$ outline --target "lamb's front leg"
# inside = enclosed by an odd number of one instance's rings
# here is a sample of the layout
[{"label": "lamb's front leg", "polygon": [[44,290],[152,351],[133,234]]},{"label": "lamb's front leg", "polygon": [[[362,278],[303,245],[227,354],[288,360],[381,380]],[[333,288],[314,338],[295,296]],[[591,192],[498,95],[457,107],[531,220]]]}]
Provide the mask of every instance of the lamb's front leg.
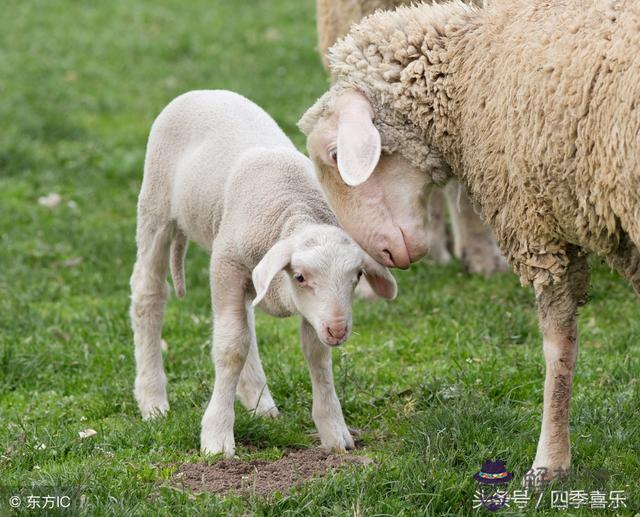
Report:
[{"label": "lamb's front leg", "polygon": [[546,367],[542,427],[536,455],[530,474],[524,482],[538,484],[561,476],[570,469],[571,459],[569,428],[569,417],[572,385],[578,350],[577,309],[585,300],[589,281],[589,268],[584,256],[574,256],[565,280],[560,284],[546,288],[538,293],[537,298],[540,325],[543,335],[543,348]]},{"label": "lamb's front leg", "polygon": [[237,390],[240,401],[249,411],[253,411],[256,415],[271,418],[276,418],[279,413],[268,387],[266,377],[261,363],[257,346],[257,341],[255,331],[255,326],[254,311],[253,307],[247,306],[248,323],[248,327],[251,333],[251,340],[247,358],[241,373]]},{"label": "lamb's front leg", "polygon": [[225,457],[232,457],[235,452],[235,443],[233,430],[235,417],[234,410],[235,396],[239,378],[245,363],[250,345],[251,335],[247,322],[245,286],[250,276],[245,277],[231,265],[225,269],[218,259],[211,258],[215,265],[212,269],[211,276],[214,323],[212,354],[215,368],[215,378],[213,394],[202,420],[201,439],[201,450],[205,453],[214,454],[223,453]]},{"label": "lamb's front leg", "polygon": [[324,448],[342,451],[354,448],[354,441],[345,423],[340,403],[335,390],[332,371],[331,350],[319,340],[313,327],[302,317],[301,328],[301,339],[303,351],[309,367],[311,377],[313,396],[312,415],[320,436],[321,443]]}]

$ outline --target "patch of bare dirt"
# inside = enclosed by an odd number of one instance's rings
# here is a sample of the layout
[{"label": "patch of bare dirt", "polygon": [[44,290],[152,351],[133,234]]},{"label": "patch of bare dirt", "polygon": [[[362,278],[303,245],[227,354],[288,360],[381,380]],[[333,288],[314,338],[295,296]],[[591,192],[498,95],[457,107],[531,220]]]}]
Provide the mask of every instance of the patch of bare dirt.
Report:
[{"label": "patch of bare dirt", "polygon": [[290,489],[300,485],[310,479],[325,476],[329,470],[336,470],[345,465],[365,465],[372,462],[371,458],[346,454],[332,454],[318,448],[314,448],[287,452],[281,459],[275,461],[259,460],[245,461],[238,459],[224,459],[213,464],[201,463],[182,463],[169,482],[172,487],[197,493],[209,492],[221,495],[255,493],[264,497],[277,492],[285,493]]}]

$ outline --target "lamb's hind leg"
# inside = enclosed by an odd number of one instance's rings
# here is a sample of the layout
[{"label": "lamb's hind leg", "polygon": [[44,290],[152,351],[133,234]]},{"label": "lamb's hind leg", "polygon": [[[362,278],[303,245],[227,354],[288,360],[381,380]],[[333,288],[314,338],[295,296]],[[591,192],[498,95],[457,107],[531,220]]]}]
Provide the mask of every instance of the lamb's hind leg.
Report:
[{"label": "lamb's hind leg", "polygon": [[257,346],[257,342],[255,330],[254,312],[253,307],[247,306],[248,326],[251,333],[251,340],[246,361],[241,373],[237,390],[239,399],[244,407],[258,415],[273,418],[277,417],[279,413],[268,387],[266,377],[261,363]]},{"label": "lamb's hind leg", "polygon": [[166,413],[169,408],[166,390],[166,377],[163,366],[161,346],[161,335],[165,306],[169,291],[166,279],[168,270],[169,252],[173,228],[168,224],[151,230],[140,225],[137,238],[138,244],[137,258],[130,281],[132,293],[130,313],[134,335],[136,366],[136,374],[134,394],[142,415],[145,419]]},{"label": "lamb's hind leg", "polygon": [[562,475],[569,469],[571,460],[569,430],[569,413],[573,378],[578,349],[577,308],[586,301],[590,273],[586,256],[581,255],[578,248],[569,251],[570,261],[565,277],[560,283],[540,289],[536,294],[540,325],[543,335],[543,347],[546,366],[542,427],[536,455],[530,476],[526,481],[536,485]]}]

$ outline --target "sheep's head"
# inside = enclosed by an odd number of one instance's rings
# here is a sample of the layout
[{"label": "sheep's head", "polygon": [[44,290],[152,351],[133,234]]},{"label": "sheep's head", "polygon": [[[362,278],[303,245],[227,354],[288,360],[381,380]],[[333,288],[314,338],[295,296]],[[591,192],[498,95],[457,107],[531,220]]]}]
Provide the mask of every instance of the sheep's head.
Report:
[{"label": "sheep's head", "polygon": [[314,163],[317,177],[326,196],[340,223],[357,242],[380,263],[386,266],[405,268],[423,256],[427,251],[425,231],[426,201],[429,187],[446,179],[448,172],[441,159],[424,145],[404,120],[393,120],[393,113],[386,114],[381,110],[377,112],[364,95],[338,83],[309,109],[298,124],[306,135],[309,155]]},{"label": "sheep's head", "polygon": [[332,225],[305,226],[304,230],[276,243],[267,253],[253,271],[253,280],[256,296],[252,304],[257,305],[265,295],[273,278],[280,272],[284,272],[292,300],[297,310],[314,328],[320,340],[328,346],[339,346],[349,337],[352,327],[352,304],[355,287],[362,276],[367,281],[375,293],[382,298],[393,299],[397,292],[396,282],[390,272],[371,258],[342,230]]}]

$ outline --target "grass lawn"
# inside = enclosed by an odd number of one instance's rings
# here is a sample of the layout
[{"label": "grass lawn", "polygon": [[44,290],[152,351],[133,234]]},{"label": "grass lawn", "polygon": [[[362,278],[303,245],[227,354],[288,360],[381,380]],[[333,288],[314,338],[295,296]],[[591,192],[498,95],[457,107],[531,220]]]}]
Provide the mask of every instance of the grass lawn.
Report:
[{"label": "grass lawn", "polygon": [[[513,491],[533,460],[541,416],[544,364],[531,291],[521,288],[513,274],[488,279],[464,274],[458,263],[445,268],[424,262],[397,274],[401,296],[391,304],[356,304],[354,337],[334,353],[335,377],[348,424],[364,431],[358,452],[375,460],[372,465],[344,470],[284,495],[239,497],[195,496],[164,487],[179,462],[198,460],[200,420],[211,393],[213,370],[209,357],[211,329],[206,255],[192,244],[187,261],[187,299],[169,301],[164,336],[170,347],[165,356],[172,410],[165,420],[142,422],[132,395],[134,368],[132,337],[128,319],[129,277],[134,258],[135,203],[141,179],[146,138],[153,118],[175,95],[197,88],[227,88],[247,95],[271,113],[301,148],[304,142],[294,123],[328,84],[315,49],[314,1],[181,0],[91,2],[87,0],[3,0],[0,23],[0,394],[0,515],[6,515],[9,492],[36,484],[82,488],[83,504],[75,509],[87,515],[259,514],[264,515],[471,515],[476,484],[472,477],[486,458],[503,458],[514,475]],[[580,314],[581,342],[571,419],[575,476],[555,490],[625,490],[628,507],[618,512],[634,514],[640,505],[640,315],[638,301],[624,281],[594,260],[592,301]],[[279,458],[285,450],[313,446],[310,383],[298,341],[296,319],[276,320],[259,314],[258,334],[263,362],[282,418],[268,422],[253,418],[237,405],[236,440],[240,459]],[[37,198],[58,192],[63,201],[53,209],[40,205]],[[537,514],[552,514],[550,492],[546,493]],[[78,431],[94,428],[98,435],[81,441]],[[571,514],[594,515],[589,508]]]}]

